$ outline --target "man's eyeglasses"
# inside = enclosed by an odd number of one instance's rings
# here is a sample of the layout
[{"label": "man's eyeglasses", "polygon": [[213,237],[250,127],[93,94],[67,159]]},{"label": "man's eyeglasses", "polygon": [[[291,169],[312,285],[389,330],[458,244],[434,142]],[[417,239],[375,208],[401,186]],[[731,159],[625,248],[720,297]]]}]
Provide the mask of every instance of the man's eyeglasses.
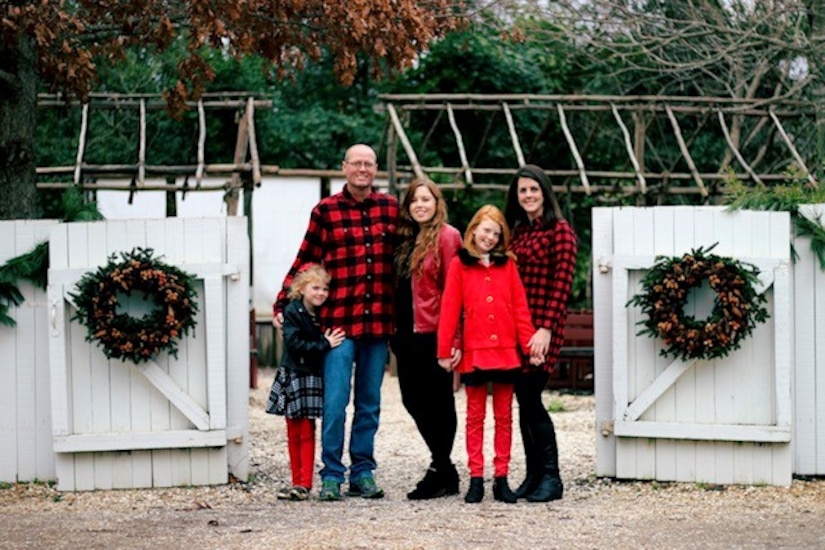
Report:
[{"label": "man's eyeglasses", "polygon": [[344,161],[349,165],[354,167],[357,169],[371,169],[375,168],[376,164],[372,162],[368,161],[354,161],[356,162]]}]

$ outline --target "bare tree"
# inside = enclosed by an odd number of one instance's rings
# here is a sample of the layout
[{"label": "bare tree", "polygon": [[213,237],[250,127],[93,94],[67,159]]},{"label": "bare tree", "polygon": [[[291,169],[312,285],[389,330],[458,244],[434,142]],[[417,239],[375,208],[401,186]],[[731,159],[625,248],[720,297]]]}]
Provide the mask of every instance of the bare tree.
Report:
[{"label": "bare tree", "polygon": [[[823,66],[825,55],[825,1],[817,0],[518,0],[499,4],[499,9],[507,12],[516,29],[513,33],[522,39],[552,43],[559,40],[574,41],[593,66],[602,68],[605,79],[613,83],[611,93],[724,97],[753,100],[763,98],[766,103],[778,100],[817,98],[820,160],[825,140],[825,88]],[[737,145],[743,140],[741,116],[731,122],[731,137]]]}]

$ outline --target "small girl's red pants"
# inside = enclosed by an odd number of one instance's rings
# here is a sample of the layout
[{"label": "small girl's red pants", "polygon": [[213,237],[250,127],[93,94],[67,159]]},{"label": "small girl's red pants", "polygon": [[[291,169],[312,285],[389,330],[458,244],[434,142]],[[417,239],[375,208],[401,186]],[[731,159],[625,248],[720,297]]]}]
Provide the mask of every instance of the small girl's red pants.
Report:
[{"label": "small girl's red pants", "polygon": [[288,444],[293,486],[301,486],[311,491],[314,472],[315,448],[315,419],[309,418],[298,418],[292,419],[286,418]]}]

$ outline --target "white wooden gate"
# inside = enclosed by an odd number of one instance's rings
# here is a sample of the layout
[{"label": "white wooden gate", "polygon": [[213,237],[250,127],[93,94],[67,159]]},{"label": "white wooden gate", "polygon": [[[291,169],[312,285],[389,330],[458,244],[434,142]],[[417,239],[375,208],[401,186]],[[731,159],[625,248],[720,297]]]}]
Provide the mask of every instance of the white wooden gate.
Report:
[{"label": "white wooden gate", "polygon": [[[50,236],[49,302],[51,339],[49,348],[54,449],[59,490],[78,490],[218,484],[227,482],[229,473],[242,480],[248,476],[248,427],[247,423],[248,373],[249,245],[245,218],[217,218],[138,220],[64,224],[53,227]],[[195,331],[182,339],[177,360],[163,353],[146,365],[107,359],[99,347],[85,341],[86,328],[70,318],[75,312],[69,295],[82,275],[106,263],[108,256],[136,247],[153,248],[156,256],[197,276],[199,312]]]},{"label": "white wooden gate", "polygon": [[[792,469],[791,450],[792,403],[791,388],[791,308],[789,214],[745,211],[730,213],[719,207],[659,207],[655,208],[597,208],[593,210],[593,237],[596,393],[597,399],[597,475],[621,478],[727,483],[790,485]],[[771,320],[757,327],[740,349],[721,359],[686,363],[659,356],[661,342],[646,336],[637,336],[640,309],[625,305],[638,290],[643,271],[654,263],[656,255],[678,256],[695,248],[716,244],[715,253],[753,263],[761,270],[760,280],[766,293]],[[697,292],[689,306],[699,319],[709,312],[712,295],[708,290]]]},{"label": "white wooden gate", "polygon": [[[8,314],[17,322],[15,327],[0,326],[0,458],[0,481],[10,482],[54,479],[54,463],[52,450],[48,348],[42,335],[46,334],[48,322],[46,292],[22,280],[18,286],[25,300],[20,307],[12,307]],[[58,222],[53,220],[0,221],[0,266],[13,258],[32,251],[36,245],[47,240],[50,227]]]},{"label": "white wooden gate", "polygon": [[[794,357],[794,473],[801,475],[825,475],[825,344],[822,335],[825,330],[825,274],[811,249],[811,239],[807,237],[794,237],[794,248],[797,255],[793,272],[794,297],[793,302],[794,323],[793,327]],[[811,220],[818,220],[819,224],[825,226],[825,204],[801,206],[800,212]]]}]

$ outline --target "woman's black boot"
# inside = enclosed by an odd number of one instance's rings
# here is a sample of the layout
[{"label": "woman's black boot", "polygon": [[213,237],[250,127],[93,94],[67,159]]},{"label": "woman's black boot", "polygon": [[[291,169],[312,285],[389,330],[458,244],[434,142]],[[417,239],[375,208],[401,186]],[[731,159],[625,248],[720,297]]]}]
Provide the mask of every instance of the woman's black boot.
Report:
[{"label": "woman's black boot", "polygon": [[547,502],[561,499],[563,495],[563,484],[558,473],[557,469],[554,473],[548,472],[542,475],[533,491],[526,496],[527,502]]},{"label": "woman's black boot", "polygon": [[528,470],[525,478],[519,486],[518,486],[514,492],[515,497],[518,499],[524,498],[535,490],[540,478],[539,474],[533,471]]},{"label": "woman's black boot", "polygon": [[514,503],[518,500],[509,487],[506,475],[499,477],[494,477],[493,494],[495,500],[507,503]]},{"label": "woman's black boot", "polygon": [[482,501],[484,496],[484,492],[483,477],[471,477],[469,488],[464,498],[466,503],[478,503]]},{"label": "woman's black boot", "polygon": [[558,452],[555,432],[552,421],[535,427],[534,434],[536,436],[537,450],[539,454],[540,477],[533,491],[526,496],[527,502],[547,502],[561,499],[563,495],[563,486],[559,472]]}]

